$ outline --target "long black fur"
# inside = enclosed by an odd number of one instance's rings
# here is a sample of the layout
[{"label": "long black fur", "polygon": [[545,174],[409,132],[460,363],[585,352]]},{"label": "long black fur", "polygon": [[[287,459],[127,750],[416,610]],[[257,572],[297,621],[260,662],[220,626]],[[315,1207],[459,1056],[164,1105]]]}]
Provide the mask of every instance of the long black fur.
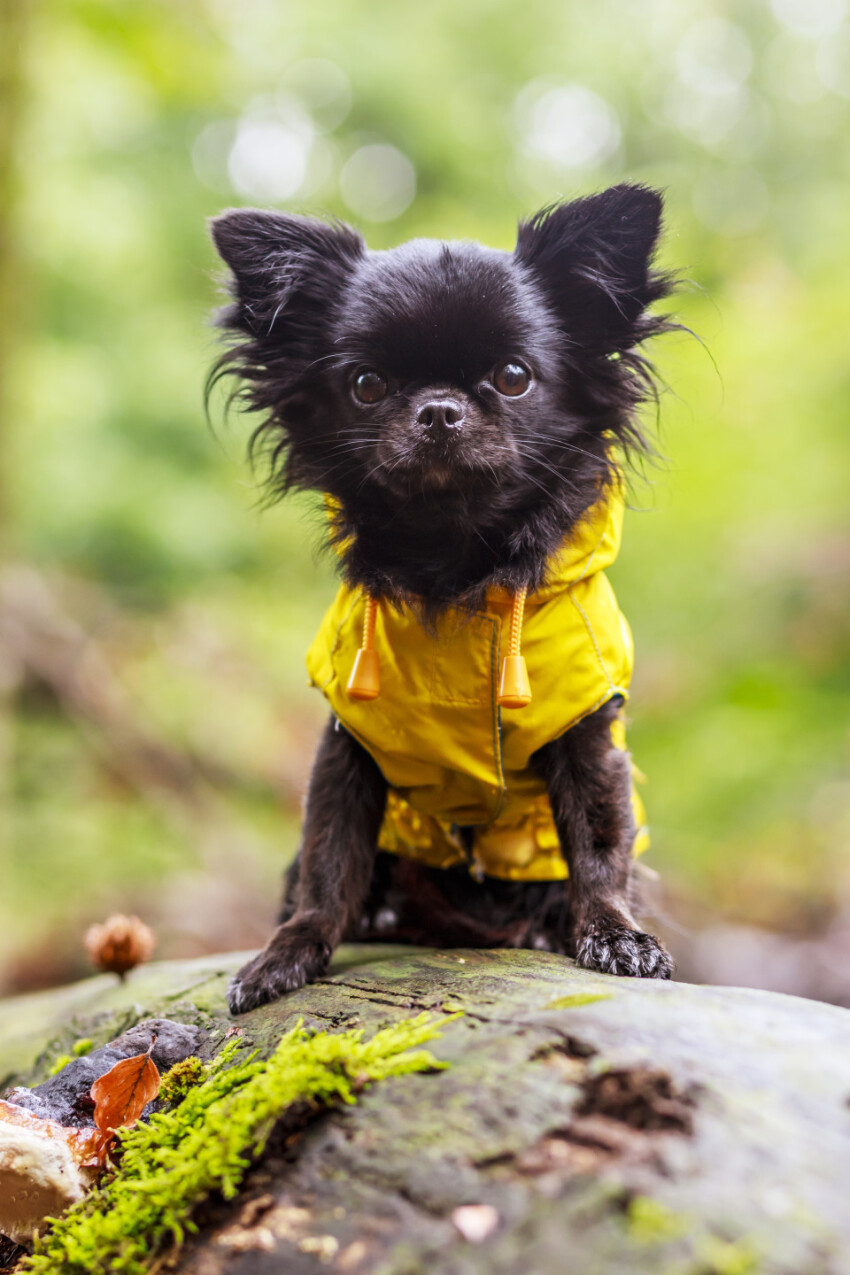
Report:
[{"label": "long black fur", "polygon": [[[656,390],[644,343],[676,325],[648,308],[671,292],[672,279],[652,266],[661,222],[661,197],[645,186],[624,184],[585,198],[547,208],[521,225],[513,254],[473,244],[416,240],[386,252],[369,252],[358,234],[345,225],[256,210],[226,212],[212,223],[214,242],[231,271],[231,301],[218,318],[228,343],[208,385],[233,377],[237,402],[259,417],[250,442],[254,460],[265,461],[269,499],[306,487],[334,497],[330,532],[345,580],[391,602],[407,601],[430,623],[449,604],[475,609],[491,585],[537,588],[545,581],[548,558],[620,472],[624,458],[651,450],[637,411]],[[670,974],[669,959],[655,940],[638,933],[628,906],[630,827],[625,817],[629,779],[610,744],[610,720],[606,714],[569,732],[540,755],[571,876],[553,921],[540,926],[530,918],[553,914],[540,892],[517,890],[507,916],[495,884],[464,905],[465,886],[454,890],[460,918],[482,911],[466,938],[552,946],[575,952],[583,963],[624,973]],[[374,842],[344,851],[336,835],[315,836],[310,828],[334,825],[331,807],[365,763],[345,734],[324,746],[308,799],[304,847],[285,908],[288,918],[266,950],[234,983],[233,1008],[246,1008],[316,975],[326,957],[297,962],[297,947],[327,954],[343,933],[375,932],[374,917],[407,914],[381,901],[419,888],[404,877],[415,869],[375,864]],[[520,361],[533,377],[528,393],[510,398],[494,388],[494,368]],[[354,378],[366,368],[384,376],[388,393],[380,402],[362,404],[352,391]],[[456,430],[425,427],[432,404],[449,404],[462,419]],[[344,883],[323,909],[309,902],[322,894],[322,874]],[[643,958],[635,951],[646,938],[653,947]],[[428,921],[407,925],[421,937]],[[580,745],[591,764],[575,758]]]}]

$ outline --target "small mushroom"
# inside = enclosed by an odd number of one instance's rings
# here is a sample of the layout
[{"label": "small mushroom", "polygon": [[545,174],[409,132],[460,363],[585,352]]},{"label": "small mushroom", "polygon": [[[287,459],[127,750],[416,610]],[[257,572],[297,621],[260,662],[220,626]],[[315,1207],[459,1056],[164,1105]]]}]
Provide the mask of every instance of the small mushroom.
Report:
[{"label": "small mushroom", "polygon": [[89,1138],[83,1131],[67,1128],[2,1102],[9,1116],[0,1111],[0,1180],[0,1232],[17,1243],[28,1243],[47,1217],[56,1216],[81,1198],[94,1180],[96,1169],[81,1162],[87,1158]]}]

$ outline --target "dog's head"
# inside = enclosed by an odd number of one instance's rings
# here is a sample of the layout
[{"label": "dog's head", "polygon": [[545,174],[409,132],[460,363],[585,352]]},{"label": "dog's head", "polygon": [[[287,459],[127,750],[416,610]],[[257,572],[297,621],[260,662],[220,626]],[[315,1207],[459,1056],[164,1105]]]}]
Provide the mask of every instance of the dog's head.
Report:
[{"label": "dog's head", "polygon": [[[239,376],[242,398],[263,417],[254,438],[271,456],[270,490],[277,495],[292,486],[315,488],[336,497],[347,536],[363,531],[375,516],[384,527],[391,518],[403,539],[406,521],[427,537],[429,526],[473,528],[491,547],[491,570],[522,543],[523,514],[543,514],[557,540],[585,510],[613,470],[617,446],[643,442],[633,412],[648,388],[647,366],[638,346],[664,322],[647,314],[647,306],[670,290],[666,278],[651,269],[661,215],[661,196],[640,185],[621,185],[598,195],[549,208],[521,225],[513,254],[466,243],[415,240],[389,251],[369,252],[359,236],[346,226],[256,210],[229,211],[213,221],[213,240],[232,273],[232,302],[220,318],[233,340],[218,369]],[[470,578],[487,567],[479,549],[480,564],[465,571]]]}]

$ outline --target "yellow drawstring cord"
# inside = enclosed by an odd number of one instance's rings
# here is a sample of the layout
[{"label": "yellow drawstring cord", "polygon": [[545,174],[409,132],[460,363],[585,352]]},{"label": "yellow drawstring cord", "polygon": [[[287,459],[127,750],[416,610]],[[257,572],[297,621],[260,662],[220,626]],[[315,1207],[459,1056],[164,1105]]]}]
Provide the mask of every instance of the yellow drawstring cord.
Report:
[{"label": "yellow drawstring cord", "polygon": [[497,702],[500,707],[513,708],[525,707],[532,699],[526,661],[520,652],[522,623],[527,592],[527,588],[523,587],[513,595],[510,624],[508,651],[502,662],[501,680]]},{"label": "yellow drawstring cord", "polygon": [[[511,609],[508,651],[502,662],[501,679],[497,703],[501,708],[520,708],[526,706],[532,699],[526,663],[520,652],[522,624],[527,593],[527,588],[523,587],[514,594]],[[362,643],[357,653],[346,690],[350,699],[361,701],[375,700],[380,694],[380,662],[378,653],[374,648],[374,641],[378,604],[376,599],[367,594],[365,604]]]},{"label": "yellow drawstring cord", "polygon": [[346,690],[348,697],[354,700],[366,701],[376,699],[380,693],[380,662],[378,653],[374,648],[374,639],[378,604],[376,599],[367,594],[364,615],[362,644],[357,653]]}]

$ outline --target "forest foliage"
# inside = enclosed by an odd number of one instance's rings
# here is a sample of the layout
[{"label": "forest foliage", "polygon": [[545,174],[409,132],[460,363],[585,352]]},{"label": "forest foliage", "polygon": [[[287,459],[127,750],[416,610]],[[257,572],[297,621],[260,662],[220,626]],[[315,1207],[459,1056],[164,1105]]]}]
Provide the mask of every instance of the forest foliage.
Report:
[{"label": "forest foliage", "polygon": [[375,248],[421,234],[511,246],[518,218],[551,201],[628,177],[664,187],[668,205],[663,262],[682,277],[675,313],[695,335],[667,337],[654,353],[667,386],[659,408],[660,462],[634,478],[623,553],[611,575],[638,645],[629,739],[644,773],[653,838],[650,863],[663,874],[673,934],[725,922],[810,937],[836,932],[850,913],[850,532],[847,505],[850,295],[850,23],[843,0],[564,2],[442,1],[400,9],[380,0],[291,5],[264,1],[11,0],[0,47],[0,454],[3,558],[0,592],[0,960],[9,989],[80,972],[79,937],[87,923],[115,909],[139,913],[156,926],[163,955],[261,942],[280,870],[296,846],[300,794],[324,708],[306,685],[302,656],[333,591],[332,564],[316,553],[323,517],[315,501],[299,498],[263,513],[243,453],[248,426],[213,400],[211,430],[203,419],[202,384],[216,347],[208,316],[220,297],[205,217],[241,202],[338,215],[355,222]]}]

